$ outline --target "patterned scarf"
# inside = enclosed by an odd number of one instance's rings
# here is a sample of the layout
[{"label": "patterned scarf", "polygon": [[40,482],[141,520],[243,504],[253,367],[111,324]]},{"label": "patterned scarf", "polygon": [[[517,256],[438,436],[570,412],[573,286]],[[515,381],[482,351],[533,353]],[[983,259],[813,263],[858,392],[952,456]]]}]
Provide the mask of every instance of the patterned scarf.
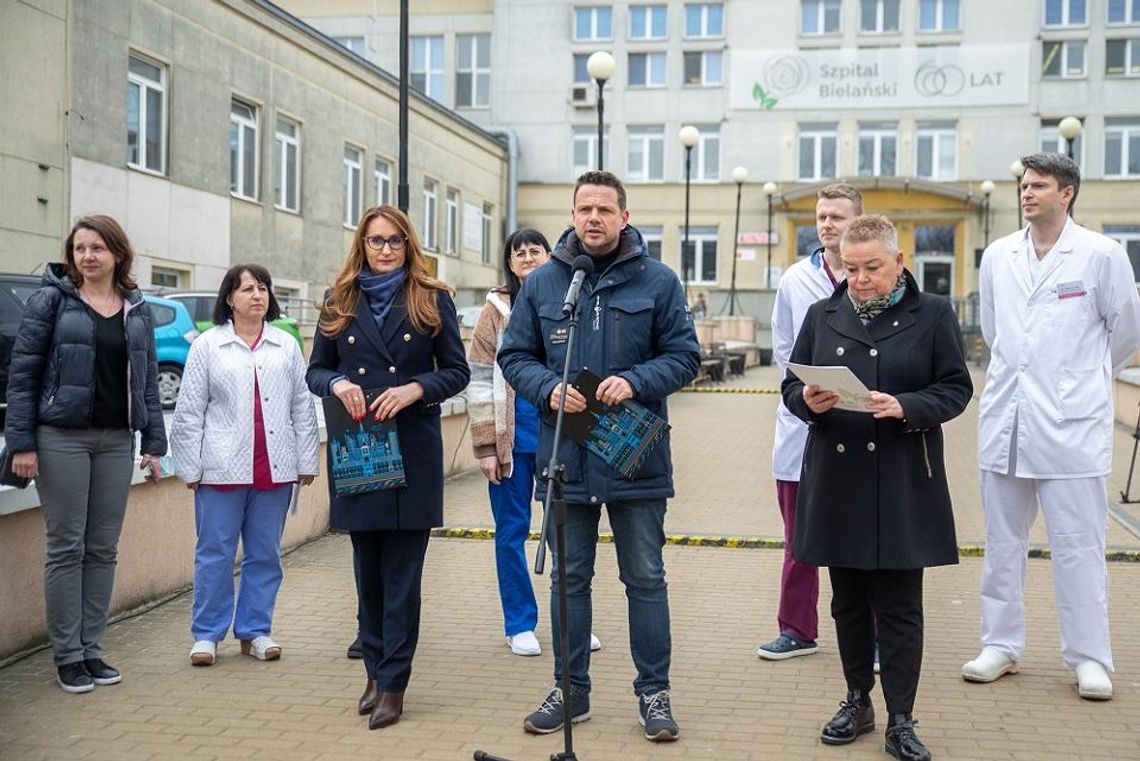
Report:
[{"label": "patterned scarf", "polygon": [[857,315],[864,325],[868,323],[886,310],[900,301],[905,291],[906,281],[904,273],[900,272],[899,276],[894,288],[886,295],[874,297],[863,302],[858,301],[853,292],[849,288],[847,293]]},{"label": "patterned scarf", "polygon": [[406,269],[402,268],[388,273],[375,274],[366,268],[360,272],[357,278],[358,285],[366,298],[375,322],[379,328],[383,328],[384,320],[400,293],[405,281]]}]

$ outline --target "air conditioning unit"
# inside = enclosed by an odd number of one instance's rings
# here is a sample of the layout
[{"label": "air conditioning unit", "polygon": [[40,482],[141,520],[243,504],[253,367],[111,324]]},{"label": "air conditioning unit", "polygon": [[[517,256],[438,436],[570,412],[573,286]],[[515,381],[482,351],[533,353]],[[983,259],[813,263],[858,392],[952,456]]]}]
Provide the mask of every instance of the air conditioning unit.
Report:
[{"label": "air conditioning unit", "polygon": [[592,108],[594,105],[593,88],[588,85],[582,84],[572,86],[572,93],[571,100],[574,106],[585,108]]}]

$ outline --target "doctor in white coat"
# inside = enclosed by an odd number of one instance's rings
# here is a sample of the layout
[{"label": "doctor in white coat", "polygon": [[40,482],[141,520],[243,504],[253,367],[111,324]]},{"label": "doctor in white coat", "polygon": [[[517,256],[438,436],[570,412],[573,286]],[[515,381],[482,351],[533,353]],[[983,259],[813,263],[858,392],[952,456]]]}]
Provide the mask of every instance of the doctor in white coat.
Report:
[{"label": "doctor in white coat", "polygon": [[979,406],[979,460],[987,537],[981,591],[981,654],[961,668],[966,681],[989,682],[1018,670],[1025,639],[1023,592],[1029,531],[1040,503],[1049,536],[1056,603],[1060,617],[1062,661],[1075,670],[1080,697],[1107,700],[1112,694],[1105,545],[1108,516],[1106,477],[1110,470],[1113,426],[1112,378],[1140,347],[1140,306],[1130,261],[1116,241],[1076,225],[1068,215],[1080,188],[1079,168],[1061,154],[1037,154],[1022,159],[1021,204],[1029,227],[993,242],[984,253],[980,274],[981,324],[991,357]]}]

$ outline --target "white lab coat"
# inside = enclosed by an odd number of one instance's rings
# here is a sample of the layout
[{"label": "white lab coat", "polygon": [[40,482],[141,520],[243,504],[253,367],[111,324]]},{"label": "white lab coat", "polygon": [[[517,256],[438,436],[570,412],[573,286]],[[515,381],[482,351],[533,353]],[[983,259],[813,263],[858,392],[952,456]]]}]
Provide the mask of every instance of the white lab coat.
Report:
[{"label": "white lab coat", "polygon": [[1079,226],[1069,219],[1052,251],[1042,260],[1036,281],[1032,278],[1028,256],[1032,246],[1027,228],[993,242],[983,254],[980,276],[980,306],[982,334],[992,353],[979,405],[979,468],[1004,474],[1008,473],[1011,440],[1016,430],[1016,477],[1041,479],[1104,476],[1110,471],[1113,423],[1112,378],[1140,346],[1140,301],[1128,257],[1115,241]]},{"label": "white lab coat", "polygon": [[[811,256],[794,263],[779,280],[771,322],[773,357],[782,380],[786,371],[786,366],[807,311],[812,304],[833,294],[834,287],[823,266],[823,249],[819,248]],[[773,451],[773,478],[783,481],[799,482],[802,460],[808,432],[807,425],[788,410],[781,400],[777,404],[775,435]]]}]

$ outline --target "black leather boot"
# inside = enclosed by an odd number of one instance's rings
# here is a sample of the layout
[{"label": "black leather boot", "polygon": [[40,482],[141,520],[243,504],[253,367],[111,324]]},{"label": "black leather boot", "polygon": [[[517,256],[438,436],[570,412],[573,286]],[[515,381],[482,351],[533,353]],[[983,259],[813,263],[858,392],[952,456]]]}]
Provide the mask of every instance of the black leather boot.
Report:
[{"label": "black leather boot", "polygon": [[930,761],[932,755],[917,737],[914,731],[915,722],[910,714],[890,714],[885,735],[885,751],[892,756],[903,761]]},{"label": "black leather boot", "polygon": [[860,690],[849,690],[845,699],[840,704],[840,709],[822,729],[820,739],[824,744],[839,745],[851,743],[860,735],[875,730],[875,720],[873,707],[868,695]]}]

